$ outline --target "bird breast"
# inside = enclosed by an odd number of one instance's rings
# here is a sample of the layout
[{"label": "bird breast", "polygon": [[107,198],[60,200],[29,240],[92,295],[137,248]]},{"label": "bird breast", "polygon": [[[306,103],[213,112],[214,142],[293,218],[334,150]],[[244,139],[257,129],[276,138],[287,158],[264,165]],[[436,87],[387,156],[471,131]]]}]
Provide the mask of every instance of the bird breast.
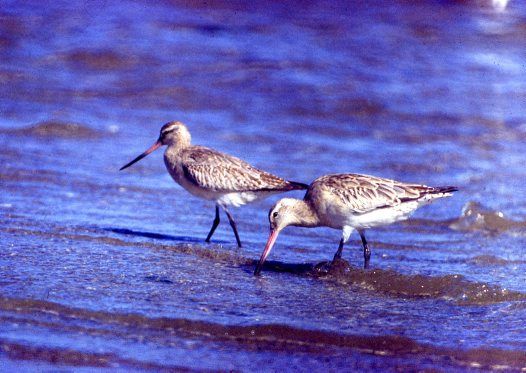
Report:
[{"label": "bird breast", "polygon": [[206,190],[197,186],[186,178],[183,168],[182,160],[179,154],[175,152],[169,151],[169,147],[164,155],[164,160],[167,170],[175,182],[177,183],[186,190],[193,195],[203,199],[212,200],[216,200],[218,197],[218,193],[210,190]]}]

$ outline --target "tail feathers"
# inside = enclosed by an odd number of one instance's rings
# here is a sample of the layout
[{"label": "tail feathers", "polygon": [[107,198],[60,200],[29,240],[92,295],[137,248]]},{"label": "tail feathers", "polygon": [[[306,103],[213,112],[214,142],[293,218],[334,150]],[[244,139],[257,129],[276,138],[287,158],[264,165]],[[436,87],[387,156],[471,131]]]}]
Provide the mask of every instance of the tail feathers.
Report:
[{"label": "tail feathers", "polygon": [[432,191],[429,193],[434,194],[439,194],[450,193],[455,192],[459,190],[457,187],[453,186],[442,186],[440,187],[434,187]]},{"label": "tail feathers", "polygon": [[430,187],[424,186],[420,186],[418,187],[420,194],[418,197],[402,198],[401,197],[400,202],[410,202],[414,201],[423,202],[429,202],[435,199],[451,196],[451,193],[458,191],[458,188],[453,186]]},{"label": "tail feathers", "polygon": [[420,202],[430,202],[435,199],[446,197],[448,197],[452,195],[452,193],[458,191],[458,188],[453,186],[443,186],[439,187],[434,187],[430,188],[426,191],[423,192],[417,200]]},{"label": "tail feathers", "polygon": [[304,190],[309,188],[309,185],[303,183],[291,181],[288,181],[288,182],[291,187],[290,191],[291,190]]}]

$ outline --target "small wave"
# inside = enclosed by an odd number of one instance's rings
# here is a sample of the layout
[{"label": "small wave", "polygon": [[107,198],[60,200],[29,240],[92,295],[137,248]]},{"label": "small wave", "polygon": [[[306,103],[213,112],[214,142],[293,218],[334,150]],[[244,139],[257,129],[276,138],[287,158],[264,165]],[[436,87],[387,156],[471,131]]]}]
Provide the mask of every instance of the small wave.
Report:
[{"label": "small wave", "polygon": [[105,50],[77,49],[58,56],[61,58],[72,66],[90,70],[96,70],[107,71],[118,70],[130,67],[135,63],[135,59],[117,53],[111,50]]},{"label": "small wave", "polygon": [[450,228],[460,231],[484,231],[490,233],[499,233],[518,228],[526,228],[526,222],[519,222],[506,218],[502,212],[490,210],[478,202],[470,201],[463,207],[461,216],[450,224]]},{"label": "small wave", "polygon": [[101,136],[99,132],[80,124],[70,122],[54,121],[44,121],[24,128],[7,131],[13,134],[26,136],[30,136],[50,138],[68,138],[91,139],[97,138]]},{"label": "small wave", "polygon": [[[252,264],[253,260],[241,256],[238,251],[226,250],[220,246],[212,244],[208,245],[196,244],[200,240],[186,236],[173,236],[165,235],[149,232],[142,232],[116,228],[74,228],[68,232],[64,231],[64,227],[47,225],[46,230],[28,229],[18,227],[0,227],[0,232],[14,233],[28,235],[51,238],[59,238],[66,239],[70,241],[94,242],[98,244],[104,244],[125,247],[129,247],[142,248],[150,250],[165,250],[179,253],[188,254],[222,263],[226,263],[234,265],[247,265]],[[122,235],[130,235],[138,237],[155,238],[171,241],[176,241],[172,244],[164,244],[141,240],[139,241],[130,241],[106,235],[108,231]]]},{"label": "small wave", "polygon": [[408,275],[401,274],[391,270],[382,270],[364,271],[356,268],[345,275],[346,280],[365,288],[393,296],[413,298],[436,298],[455,301],[460,304],[488,304],[515,301],[522,301],[526,300],[526,294],[519,292],[507,290],[495,285],[468,281],[461,275],[457,274],[442,276]]},{"label": "small wave", "polygon": [[[526,300],[526,294],[521,292],[507,290],[496,285],[469,281],[463,276],[457,274],[442,276],[408,275],[399,273],[395,271],[378,269],[366,270],[352,266],[346,260],[340,259],[335,266],[331,266],[330,262],[310,263],[284,263],[276,261],[267,261],[264,265],[264,271],[284,272],[302,276],[311,276],[335,281],[343,285],[350,285],[391,296],[397,297],[420,298],[435,298],[449,300],[464,304],[487,304]],[[119,246],[144,248],[151,250],[165,250],[194,255],[198,257],[221,263],[248,268],[252,271],[257,261],[244,257],[238,251],[224,250],[219,247],[212,248],[196,244],[182,242],[170,245],[155,243],[148,241],[127,241],[114,237],[91,235],[109,230],[97,228],[92,231],[82,234],[73,232],[46,232],[16,228],[5,228],[0,231],[15,232],[40,236],[68,238],[68,240],[94,242]],[[147,281],[155,281],[164,282],[155,278],[146,278]]]},{"label": "small wave", "polygon": [[110,360],[117,360],[115,355],[107,353],[89,353],[72,350],[59,349],[43,347],[30,346],[18,343],[14,343],[6,340],[0,340],[0,351],[6,354],[9,358],[19,360],[29,360],[44,361],[57,364],[56,363],[73,366],[107,367],[111,367]]},{"label": "small wave", "polygon": [[[68,325],[68,330],[75,328],[84,333],[113,333],[118,336],[140,333],[150,340],[161,340],[166,336],[176,336],[206,341],[233,344],[246,349],[265,349],[271,351],[321,351],[336,348],[353,350],[368,354],[387,356],[417,355],[429,358],[441,358],[450,360],[461,366],[488,368],[499,366],[505,369],[518,369],[526,366],[526,356],[523,351],[516,351],[486,348],[466,350],[434,346],[420,343],[408,337],[388,335],[354,335],[322,330],[309,330],[281,324],[233,325],[224,325],[211,322],[178,318],[152,318],[137,314],[123,314],[74,308],[47,301],[0,297],[0,321],[15,314],[18,321],[31,325],[38,324],[43,318],[47,327]],[[136,362],[131,362],[116,355],[104,353],[82,353],[72,350],[61,350],[44,347],[31,347],[0,340],[0,348],[15,358],[28,358],[72,365],[99,366],[107,366],[119,361],[126,366],[133,366]]]},{"label": "small wave", "polygon": [[200,371],[204,370],[195,370],[184,367],[172,365],[160,365],[143,361],[120,357],[113,353],[107,353],[79,351],[74,349],[67,349],[53,348],[41,346],[33,346],[20,343],[16,343],[6,340],[0,340],[0,350],[11,359],[16,360],[43,361],[56,365],[62,365],[78,367],[109,368],[116,366],[149,371],[167,371],[165,370],[183,372]]},{"label": "small wave", "polygon": [[501,258],[491,255],[479,255],[467,260],[472,264],[484,266],[489,265],[500,265],[519,264],[526,263],[526,261],[522,260],[509,260]]},{"label": "small wave", "polygon": [[344,285],[350,285],[390,296],[405,298],[435,298],[454,301],[460,304],[478,304],[476,305],[526,300],[526,294],[521,292],[507,290],[496,285],[467,281],[464,276],[456,274],[443,276],[409,275],[399,273],[395,271],[378,269],[366,270],[352,266],[345,259],[339,259],[333,264],[329,262],[322,262],[315,264],[287,264],[269,261],[265,266],[265,270],[270,270],[278,272],[286,272],[322,278]]}]

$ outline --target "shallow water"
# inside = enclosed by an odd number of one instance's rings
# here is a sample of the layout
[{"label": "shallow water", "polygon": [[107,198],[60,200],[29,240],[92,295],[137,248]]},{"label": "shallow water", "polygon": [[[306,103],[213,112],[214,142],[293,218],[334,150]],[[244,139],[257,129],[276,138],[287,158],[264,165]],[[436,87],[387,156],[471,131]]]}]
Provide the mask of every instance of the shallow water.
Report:
[{"label": "shallow water", "polygon": [[[323,2],[298,6],[274,3],[263,6],[232,2],[188,6],[177,2],[122,2],[112,5],[59,2],[43,5],[6,1],[0,10],[0,145],[0,219],[0,367],[7,370],[73,367],[77,370],[108,367],[137,370],[251,370],[390,369],[409,370],[526,369],[526,187],[523,163],[526,134],[525,5],[514,0],[503,13],[476,1],[396,2],[358,4]],[[457,185],[461,191],[417,212],[412,220],[366,232],[372,249],[371,269],[363,271],[359,237],[354,235],[339,263],[329,269],[326,263],[336,251],[340,233],[334,230],[289,228],[281,234],[260,278],[251,275],[268,235],[267,211],[278,197],[233,211],[245,247],[238,249],[225,217],[210,244],[203,243],[215,213],[212,204],[194,198],[173,183],[164,167],[160,150],[122,173],[117,169],[154,143],[161,125],[173,118],[187,123],[195,141],[241,157],[258,166],[297,181],[308,182],[327,172],[357,172],[434,185]]]}]

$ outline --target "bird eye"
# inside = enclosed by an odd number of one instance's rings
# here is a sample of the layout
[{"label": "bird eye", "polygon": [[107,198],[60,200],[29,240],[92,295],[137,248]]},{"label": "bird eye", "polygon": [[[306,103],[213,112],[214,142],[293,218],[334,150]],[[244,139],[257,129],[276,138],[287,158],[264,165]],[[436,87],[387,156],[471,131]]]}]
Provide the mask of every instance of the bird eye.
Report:
[{"label": "bird eye", "polygon": [[160,131],[161,136],[163,136],[169,133],[173,132],[179,128],[176,126],[171,126],[173,127],[168,127],[164,129],[161,129],[161,133]]},{"label": "bird eye", "polygon": [[274,219],[275,218],[278,216],[278,212],[276,210],[275,213],[274,211],[272,215]]}]

